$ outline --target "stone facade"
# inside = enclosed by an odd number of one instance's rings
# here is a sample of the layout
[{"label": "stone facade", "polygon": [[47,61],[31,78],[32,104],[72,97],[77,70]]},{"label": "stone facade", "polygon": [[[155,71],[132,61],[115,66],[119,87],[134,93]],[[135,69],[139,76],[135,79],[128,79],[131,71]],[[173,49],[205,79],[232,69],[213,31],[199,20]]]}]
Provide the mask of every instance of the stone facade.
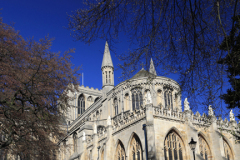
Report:
[{"label": "stone facade", "polygon": [[[169,78],[157,76],[152,59],[149,72],[143,69],[136,74],[132,78],[114,86],[114,69],[107,43],[106,42],[102,67],[102,75],[103,87],[101,90],[80,86],[80,93],[71,93],[75,98],[71,103],[72,106],[66,114],[68,126],[68,134],[57,144],[61,147],[58,152],[57,159],[62,160],[146,160],[146,153],[149,160],[192,160],[194,155],[188,144],[192,137],[196,142],[195,156],[196,160],[236,160],[240,159],[240,145],[236,141],[235,137],[230,133],[240,129],[233,115],[230,121],[216,118],[210,105],[208,116],[203,112],[202,117],[199,112],[195,114],[191,111],[187,99],[184,102],[184,111],[182,111],[181,100],[181,90],[179,84],[175,81]],[[146,130],[146,140],[143,125]]]}]

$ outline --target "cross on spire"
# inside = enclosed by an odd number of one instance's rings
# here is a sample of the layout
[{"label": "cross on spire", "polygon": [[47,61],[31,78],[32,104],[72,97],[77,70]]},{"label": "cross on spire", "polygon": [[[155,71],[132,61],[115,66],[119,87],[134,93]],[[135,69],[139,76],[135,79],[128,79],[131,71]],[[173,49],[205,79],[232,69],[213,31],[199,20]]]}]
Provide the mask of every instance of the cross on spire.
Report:
[{"label": "cross on spire", "polygon": [[143,62],[140,64],[142,67],[142,69],[144,69],[144,65],[145,66]]}]

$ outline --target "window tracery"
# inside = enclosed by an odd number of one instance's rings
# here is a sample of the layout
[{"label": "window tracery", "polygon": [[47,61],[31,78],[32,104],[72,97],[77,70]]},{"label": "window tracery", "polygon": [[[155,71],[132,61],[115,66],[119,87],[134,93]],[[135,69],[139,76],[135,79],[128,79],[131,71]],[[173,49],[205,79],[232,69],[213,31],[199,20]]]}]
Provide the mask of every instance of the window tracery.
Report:
[{"label": "window tracery", "polygon": [[125,160],[126,155],[125,157],[125,151],[123,146],[122,143],[119,143],[117,146],[116,152],[115,155],[115,160]]},{"label": "window tracery", "polygon": [[164,143],[164,154],[165,160],[183,160],[183,144],[181,138],[174,132],[170,132],[166,137]]},{"label": "window tracery", "polygon": [[226,160],[232,160],[233,158],[232,153],[230,147],[224,138],[223,143],[225,156]]},{"label": "window tracery", "polygon": [[132,110],[139,109],[140,107],[141,105],[142,107],[143,102],[142,93],[140,88],[136,88],[132,90]]},{"label": "window tracery", "polygon": [[200,135],[198,137],[199,144],[199,148],[200,154],[204,160],[208,160],[210,156],[210,150],[208,145],[205,139]]},{"label": "window tracery", "polygon": [[136,135],[134,135],[131,141],[130,146],[130,153],[129,151],[130,155],[130,160],[140,160],[144,159],[142,157],[142,152],[141,143],[139,139]]},{"label": "window tracery", "polygon": [[85,110],[85,100],[83,94],[81,94],[78,99],[78,113],[79,115],[83,114],[83,113]]},{"label": "window tracery", "polygon": [[165,90],[164,94],[165,108],[172,109],[173,111],[173,106],[172,95],[172,91],[170,90]]}]

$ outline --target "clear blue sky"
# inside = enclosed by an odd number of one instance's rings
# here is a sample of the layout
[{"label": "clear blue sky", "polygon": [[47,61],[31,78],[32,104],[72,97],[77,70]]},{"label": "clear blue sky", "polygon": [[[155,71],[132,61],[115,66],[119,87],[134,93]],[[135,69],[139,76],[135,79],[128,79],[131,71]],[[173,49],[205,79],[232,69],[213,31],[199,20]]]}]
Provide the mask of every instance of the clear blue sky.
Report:
[{"label": "clear blue sky", "polygon": [[[71,14],[71,12],[76,10],[82,7],[82,0],[2,0],[0,3],[0,8],[2,9],[0,12],[4,23],[10,24],[14,23],[14,29],[20,31],[20,35],[22,35],[25,39],[34,37],[36,41],[48,35],[54,39],[51,50],[54,52],[58,52],[59,51],[63,52],[71,48],[75,48],[76,49],[74,54],[71,55],[73,56],[72,63],[76,66],[82,66],[80,72],[84,74],[84,86],[87,86],[101,89],[102,83],[101,66],[105,43],[103,40],[99,40],[91,44],[92,45],[85,44],[79,41],[75,41],[70,35],[70,31],[66,29],[68,24],[67,14]],[[115,85],[119,83],[119,80],[116,78],[121,76],[120,70],[116,70],[119,62],[115,55],[113,53],[111,54],[115,70]],[[124,44],[127,43],[123,41],[123,43],[120,42],[116,50],[117,54],[120,54],[128,50]]]},{"label": "clear blue sky", "polygon": [[[53,42],[51,50],[54,52],[63,52],[71,48],[75,48],[76,52],[71,56],[73,56],[72,63],[76,66],[81,66],[81,73],[84,73],[84,86],[87,86],[101,89],[102,83],[101,66],[105,43],[105,41],[101,40],[96,41],[90,45],[85,44],[79,41],[75,41],[70,35],[70,31],[66,29],[68,24],[67,14],[71,14],[71,12],[83,7],[82,4],[82,0],[4,0],[0,1],[1,15],[0,15],[3,19],[3,22],[9,24],[14,23],[14,29],[20,31],[20,35],[22,35],[25,39],[34,37],[36,41],[48,35],[50,37],[55,39]],[[127,51],[128,51],[127,45],[128,46],[126,37],[121,37],[120,43],[116,47],[115,51],[116,51],[118,55]],[[117,69],[117,64],[120,63],[113,53],[111,54],[115,70],[115,85],[121,81],[117,78],[121,76],[121,71]],[[177,76],[171,75],[167,76],[177,81]],[[182,97],[183,99],[186,97]]]}]

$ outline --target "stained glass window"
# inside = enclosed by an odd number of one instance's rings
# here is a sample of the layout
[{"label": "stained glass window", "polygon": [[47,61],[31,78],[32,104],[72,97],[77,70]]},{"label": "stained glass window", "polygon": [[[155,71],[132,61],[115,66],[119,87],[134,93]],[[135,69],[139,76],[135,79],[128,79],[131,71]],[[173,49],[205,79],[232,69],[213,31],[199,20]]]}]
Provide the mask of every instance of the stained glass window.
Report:
[{"label": "stained glass window", "polygon": [[140,160],[144,159],[142,157],[142,152],[141,143],[139,139],[136,135],[134,135],[131,141],[130,146],[130,154],[131,152],[130,160]]},{"label": "stained glass window", "polygon": [[125,157],[125,151],[123,146],[121,142],[119,142],[119,145],[118,143],[115,155],[115,160],[125,160],[126,155]]},{"label": "stained glass window", "polygon": [[232,154],[229,144],[225,141],[227,140],[223,140],[223,144],[224,148],[225,158],[228,160],[232,160],[233,159],[232,156],[233,158]]},{"label": "stained glass window", "polygon": [[200,135],[198,137],[199,144],[198,142],[199,146],[199,148],[200,154],[204,160],[208,160],[209,157],[211,153],[210,152],[209,146],[208,145],[205,139]]},{"label": "stained glass window", "polygon": [[182,141],[178,135],[174,132],[173,131],[169,133],[166,137],[164,143],[164,154],[165,160],[183,160],[183,154],[182,152],[183,150],[181,146],[182,146]]}]

